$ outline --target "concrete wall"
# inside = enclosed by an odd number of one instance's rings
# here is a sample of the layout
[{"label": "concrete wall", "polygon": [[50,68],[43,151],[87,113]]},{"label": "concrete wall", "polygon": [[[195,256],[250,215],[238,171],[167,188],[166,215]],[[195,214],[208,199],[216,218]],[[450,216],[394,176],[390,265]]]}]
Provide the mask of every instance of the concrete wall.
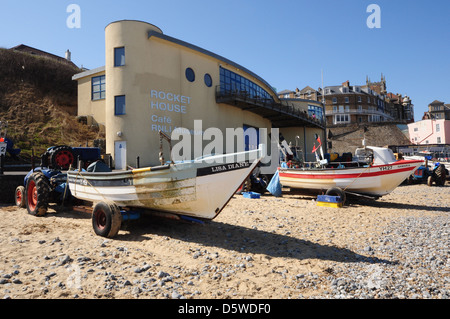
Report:
[{"label": "concrete wall", "polygon": [[88,123],[89,125],[94,123],[99,124],[103,126],[105,125],[105,99],[99,100],[92,100],[92,78],[98,76],[104,75],[106,73],[104,71],[102,72],[94,73],[82,78],[78,79],[78,115],[88,116],[93,119],[93,123]]}]

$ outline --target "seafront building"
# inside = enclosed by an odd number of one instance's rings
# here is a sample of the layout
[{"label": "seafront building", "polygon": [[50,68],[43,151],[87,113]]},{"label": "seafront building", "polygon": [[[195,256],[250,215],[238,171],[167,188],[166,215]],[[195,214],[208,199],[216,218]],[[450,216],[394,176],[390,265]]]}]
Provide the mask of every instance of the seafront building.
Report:
[{"label": "seafront building", "polygon": [[414,123],[408,124],[408,128],[409,136],[411,143],[416,144],[422,145],[435,144],[450,144],[450,120],[440,119],[425,119]]},{"label": "seafront building", "polygon": [[436,100],[428,104],[428,111],[424,113],[422,120],[408,125],[408,129],[411,142],[418,145],[441,144],[450,144],[450,104],[446,104],[443,102]]},{"label": "seafront building", "polygon": [[[88,124],[95,124],[106,131],[106,152],[111,155],[116,169],[126,169],[128,165],[134,165],[138,156],[141,166],[159,165],[160,140],[159,130],[169,135],[177,128],[183,128],[194,135],[202,136],[208,128],[217,128],[224,132],[229,128],[248,130],[254,127],[258,133],[264,128],[269,135],[272,128],[277,128],[286,141],[304,150],[305,160],[313,160],[315,155],[308,151],[314,147],[316,133],[325,141],[324,109],[320,101],[314,100],[280,98],[269,83],[251,71],[240,65],[205,49],[164,34],[160,28],[146,22],[124,20],[111,23],[105,28],[105,66],[77,74],[72,78],[78,82],[78,115],[85,118]],[[266,137],[256,134],[248,135],[243,145],[236,145],[237,151],[241,146],[245,149],[253,149]],[[269,152],[274,159],[279,153],[277,146],[271,145]],[[211,142],[202,140],[203,144]]]},{"label": "seafront building", "polygon": [[316,90],[308,86],[301,90],[297,89],[294,91],[286,90],[278,93],[279,97],[295,99],[310,99],[324,102],[326,122],[327,127],[342,126],[353,124],[376,123],[392,123],[405,124],[414,122],[414,111],[411,99],[407,96],[403,96],[400,94],[388,93],[385,77],[382,74],[380,82],[371,82],[367,77],[365,85],[351,85],[349,81],[344,82],[340,85],[328,86]]}]

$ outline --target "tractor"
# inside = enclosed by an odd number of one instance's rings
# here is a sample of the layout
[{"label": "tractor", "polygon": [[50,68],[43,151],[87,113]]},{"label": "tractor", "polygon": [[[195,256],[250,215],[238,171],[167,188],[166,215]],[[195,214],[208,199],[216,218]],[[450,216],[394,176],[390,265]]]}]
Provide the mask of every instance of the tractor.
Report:
[{"label": "tractor", "polygon": [[414,172],[414,173],[409,176],[408,181],[407,179],[408,184],[422,183],[426,183],[430,175],[431,176],[432,175],[432,171],[430,169],[427,164],[418,167]]},{"label": "tractor", "polygon": [[446,169],[444,165],[439,163],[436,163],[434,168],[432,172],[428,177],[427,180],[427,184],[428,186],[432,186],[434,182],[437,186],[443,186],[445,185],[446,177]]},{"label": "tractor", "polygon": [[84,163],[83,168],[100,159],[100,148],[74,148],[67,146],[50,147],[41,157],[41,166],[33,169],[24,177],[24,184],[17,187],[15,193],[16,205],[22,208],[27,208],[29,214],[37,216],[42,216],[46,214],[49,204],[54,203],[61,205],[70,203],[72,199],[67,182],[67,175],[62,171],[74,166],[77,160]]},{"label": "tractor", "polygon": [[41,167],[50,167],[56,169],[66,170],[70,168],[70,166],[74,167],[74,164],[80,161],[84,162],[83,168],[87,168],[90,164],[96,161],[100,158],[100,149],[96,148],[82,147],[74,148],[67,146],[54,146],[47,149],[45,153],[41,157]]}]

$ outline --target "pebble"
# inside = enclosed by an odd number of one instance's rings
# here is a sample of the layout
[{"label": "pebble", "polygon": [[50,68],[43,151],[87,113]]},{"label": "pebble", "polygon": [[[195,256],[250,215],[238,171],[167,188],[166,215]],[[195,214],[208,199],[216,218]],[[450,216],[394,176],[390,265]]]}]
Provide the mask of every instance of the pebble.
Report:
[{"label": "pebble", "polygon": [[[296,247],[299,241],[292,237],[302,238],[310,245],[315,245],[314,230],[321,226],[311,223],[300,232],[301,222],[276,215],[262,215],[261,219],[280,220],[275,225],[276,231],[259,222],[257,228],[248,228],[243,237],[236,237],[230,226],[216,227],[222,234],[221,240],[228,242],[222,246],[208,240],[208,245],[201,245],[194,241],[181,240],[187,263],[178,263],[171,258],[157,260],[147,259],[149,253],[132,245],[118,246],[122,241],[95,239],[92,246],[101,248],[92,253],[79,249],[56,250],[62,245],[69,246],[62,235],[53,239],[52,244],[58,243],[40,255],[32,256],[42,265],[22,264],[13,261],[1,264],[0,275],[0,297],[6,299],[26,296],[25,291],[37,291],[42,298],[49,298],[55,290],[74,298],[84,298],[83,289],[69,290],[68,276],[74,271],[81,272],[81,284],[83,288],[83,278],[96,278],[97,287],[99,294],[106,298],[122,297],[182,299],[201,298],[243,298],[238,289],[228,283],[239,278],[243,291],[248,277],[249,287],[256,286],[248,298],[258,298],[258,284],[252,282],[253,271],[261,262],[270,264],[270,260],[274,261],[273,266],[267,266],[264,276],[274,279],[274,298],[288,294],[293,298],[344,299],[450,299],[450,232],[449,205],[442,201],[442,208],[437,215],[430,211],[410,215],[400,214],[392,219],[376,234],[371,234],[363,228],[354,231],[355,240],[346,242],[347,260],[334,260],[333,251],[342,251],[341,246],[332,251],[328,243],[319,243],[319,249],[324,247],[329,251],[302,256],[307,247]],[[320,259],[321,267],[305,270],[295,267],[314,258]],[[170,249],[180,240],[175,236],[160,235],[159,239]],[[263,238],[277,239],[277,248],[280,252],[264,247]],[[340,229],[331,229],[324,232],[326,239],[339,237]],[[13,241],[14,245],[25,245],[30,241],[18,238]],[[259,216],[257,209],[245,213],[250,216]],[[130,258],[136,251],[142,255],[134,261]],[[228,248],[234,252],[231,258],[224,250]],[[41,247],[48,248],[45,240],[40,240]],[[307,205],[303,200],[296,205]]]},{"label": "pebble", "polygon": [[332,269],[334,276],[326,278],[320,277],[313,284],[329,286],[330,290],[327,295],[319,295],[314,298],[341,299],[373,299],[377,298],[390,299],[450,299],[450,272],[449,268],[450,244],[450,224],[447,216],[422,216],[414,217],[398,218],[383,231],[385,237],[379,239],[380,247],[370,246],[365,246],[362,252],[367,253],[378,252],[385,256],[393,256],[389,259],[395,262],[386,262],[381,258],[373,260],[368,259],[364,262],[358,263],[350,263],[344,267],[336,264]]}]

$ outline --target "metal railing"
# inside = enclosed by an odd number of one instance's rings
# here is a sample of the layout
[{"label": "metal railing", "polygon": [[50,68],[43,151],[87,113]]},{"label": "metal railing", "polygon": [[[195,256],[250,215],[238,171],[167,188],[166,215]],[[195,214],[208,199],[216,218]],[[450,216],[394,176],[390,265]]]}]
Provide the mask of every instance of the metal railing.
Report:
[{"label": "metal railing", "polygon": [[225,90],[220,86],[216,86],[216,102],[220,103],[235,104],[238,102],[245,103],[248,107],[244,109],[250,111],[253,109],[261,108],[261,107],[275,111],[285,115],[289,115],[307,122],[314,125],[324,128],[325,126],[325,119],[320,119],[309,115],[307,111],[288,103],[289,102],[279,103],[275,102],[272,98],[268,99],[257,95],[250,95],[248,91],[230,90]]}]

